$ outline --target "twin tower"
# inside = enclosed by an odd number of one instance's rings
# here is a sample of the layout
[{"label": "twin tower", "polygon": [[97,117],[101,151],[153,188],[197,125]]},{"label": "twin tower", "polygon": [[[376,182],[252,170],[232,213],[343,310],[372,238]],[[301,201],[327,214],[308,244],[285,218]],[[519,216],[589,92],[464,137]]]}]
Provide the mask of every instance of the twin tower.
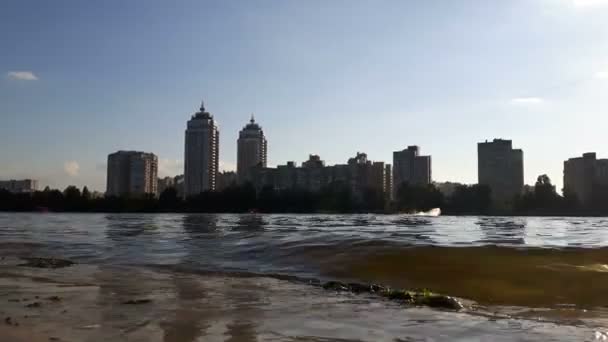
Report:
[{"label": "twin tower", "polygon": [[[219,129],[212,115],[205,110],[204,103],[201,103],[200,111],[196,112],[188,122],[185,137],[184,180],[184,197],[199,195],[202,192],[216,189],[219,167]],[[237,177],[242,178],[252,166],[267,166],[267,142],[262,129],[255,121],[252,114],[250,122],[240,131],[237,146]]]}]

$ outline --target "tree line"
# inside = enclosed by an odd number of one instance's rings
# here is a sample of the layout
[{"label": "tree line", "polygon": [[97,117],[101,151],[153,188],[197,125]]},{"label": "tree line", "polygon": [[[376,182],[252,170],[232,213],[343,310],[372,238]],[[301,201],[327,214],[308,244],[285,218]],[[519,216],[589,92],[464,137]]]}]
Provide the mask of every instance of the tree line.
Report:
[{"label": "tree line", "polygon": [[390,200],[388,195],[372,188],[356,192],[346,183],[336,182],[323,187],[320,191],[314,192],[298,189],[277,190],[271,187],[256,189],[252,184],[232,185],[222,190],[205,192],[184,200],[179,197],[175,188],[168,188],[158,196],[120,197],[108,196],[94,199],[86,186],[81,190],[74,186],[69,186],[63,191],[47,189],[31,193],[11,193],[5,190],[0,190],[0,211],[44,211],[69,212],[191,212],[236,213],[250,212],[277,213],[354,213],[371,212],[408,213],[426,211],[435,208],[440,208],[444,214],[464,215],[493,214],[552,215],[596,214],[608,213],[608,189],[597,192],[596,196],[598,205],[590,208],[582,206],[573,195],[559,196],[547,175],[541,175],[538,179],[533,189],[513,199],[512,207],[505,211],[498,211],[492,203],[491,189],[484,185],[458,185],[449,196],[444,195],[434,184],[420,185],[401,184],[397,189],[394,200]]}]

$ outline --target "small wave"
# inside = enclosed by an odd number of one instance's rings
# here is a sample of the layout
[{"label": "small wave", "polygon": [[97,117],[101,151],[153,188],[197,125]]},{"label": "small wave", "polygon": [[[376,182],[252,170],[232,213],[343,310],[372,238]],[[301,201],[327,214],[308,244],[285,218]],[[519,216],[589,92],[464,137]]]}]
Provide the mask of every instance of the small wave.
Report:
[{"label": "small wave", "polygon": [[416,216],[424,216],[437,217],[441,215],[441,209],[439,208],[434,208],[427,211],[421,211],[414,214]]}]

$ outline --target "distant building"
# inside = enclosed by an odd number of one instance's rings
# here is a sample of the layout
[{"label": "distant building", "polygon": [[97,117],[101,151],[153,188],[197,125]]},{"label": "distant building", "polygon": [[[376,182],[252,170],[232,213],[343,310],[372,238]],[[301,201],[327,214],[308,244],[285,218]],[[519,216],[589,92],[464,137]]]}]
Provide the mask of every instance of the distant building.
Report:
[{"label": "distant building", "polygon": [[135,196],[147,194],[157,194],[157,180],[158,160],[155,154],[135,151],[119,151],[108,156],[107,175],[107,182],[106,195],[111,196],[117,196],[130,195]]},{"label": "distant building", "polygon": [[166,189],[171,188],[175,188],[175,178],[173,177],[166,177],[162,178],[159,178],[157,182],[158,184],[157,189],[158,195],[162,194]]},{"label": "distant building", "polygon": [[419,156],[420,150],[418,146],[408,146],[408,148],[401,151],[397,151],[393,152],[393,191],[395,194],[401,184],[407,183],[411,185],[426,185],[431,183],[432,177],[431,156]]},{"label": "distant building", "polygon": [[302,167],[307,168],[320,168],[325,167],[325,161],[321,160],[319,155],[315,155],[311,154],[308,160],[302,163]]},{"label": "distant building", "polygon": [[237,174],[233,171],[226,171],[218,173],[218,176],[216,190],[220,191],[237,184]]},{"label": "distant building", "polygon": [[564,162],[564,195],[569,194],[574,194],[579,201],[585,205],[590,204],[593,194],[594,187],[608,185],[608,159],[597,159],[596,153],[585,153],[582,157],[572,158]]},{"label": "distant building", "polygon": [[184,192],[184,175],[178,175],[174,177],[174,186],[177,192],[177,196],[181,198],[185,197]]},{"label": "distant building", "polygon": [[384,169],[385,175],[384,179],[385,183],[384,186],[385,196],[387,201],[391,199],[392,199],[393,193],[393,173],[391,164],[386,164],[385,167],[385,171]]},{"label": "distant building", "polygon": [[366,190],[371,189],[385,193],[390,190],[390,177],[387,177],[386,172],[390,172],[390,165],[386,165],[382,162],[373,162],[368,160],[366,153],[359,153],[354,157],[349,159],[347,163],[330,166],[326,166],[323,160],[317,155],[310,155],[308,160],[302,163],[302,167],[298,167],[295,162],[291,161],[273,168],[256,167],[252,169],[251,178],[256,189],[260,190],[265,187],[271,187],[276,190],[299,189],[313,192],[317,192],[327,185],[334,183],[340,183],[348,186],[356,197],[361,197]]},{"label": "distant building", "polygon": [[211,114],[205,111],[204,104],[201,103],[200,111],[194,114],[187,124],[187,128],[185,133],[184,186],[184,196],[187,197],[197,195],[205,191],[212,191],[216,189],[216,183],[219,164],[219,130]]},{"label": "distant building", "polygon": [[38,180],[28,179],[21,180],[14,180],[0,181],[0,189],[6,190],[12,193],[30,193],[38,191]]},{"label": "distant building", "polygon": [[523,150],[519,149],[513,149],[511,140],[494,139],[492,142],[487,142],[478,143],[478,183],[481,185],[487,185],[491,190],[492,199],[495,205],[499,207],[509,207],[516,195],[522,194],[524,183]]},{"label": "distant building", "polygon": [[267,163],[267,142],[262,129],[255,121],[253,115],[252,116],[250,122],[239,133],[239,137],[237,141],[237,175],[240,183],[250,180],[249,178],[250,169],[257,166],[266,167]]}]

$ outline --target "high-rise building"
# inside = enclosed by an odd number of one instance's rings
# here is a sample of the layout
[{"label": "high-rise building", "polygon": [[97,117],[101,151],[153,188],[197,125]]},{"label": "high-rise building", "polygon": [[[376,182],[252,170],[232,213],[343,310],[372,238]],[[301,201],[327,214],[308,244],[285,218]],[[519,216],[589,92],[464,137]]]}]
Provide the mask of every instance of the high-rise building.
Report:
[{"label": "high-rise building", "polygon": [[108,155],[106,196],[117,196],[130,195],[135,196],[147,194],[157,194],[157,180],[158,160],[155,154],[135,151],[119,151]]},{"label": "high-rise building", "polygon": [[255,121],[252,114],[250,122],[239,132],[239,137],[237,141],[237,176],[240,182],[244,182],[250,180],[250,171],[252,167],[258,167],[256,166],[266,167],[267,163],[267,142],[262,129]]},{"label": "high-rise building", "polygon": [[564,195],[571,194],[575,195],[578,201],[584,205],[588,205],[592,201],[593,195],[593,190],[599,186],[604,186],[608,185],[608,159],[597,159],[595,152],[586,153],[581,157],[571,158],[564,162]]},{"label": "high-rise building", "polygon": [[385,196],[387,200],[391,199],[393,195],[393,176],[392,165],[390,164],[386,164],[385,167],[385,178],[384,176],[385,184]]},{"label": "high-rise building", "polygon": [[216,189],[216,181],[219,165],[219,130],[211,114],[205,111],[204,103],[201,103],[200,111],[194,114],[187,124],[187,128],[185,132],[184,186],[184,197],[194,196],[206,191],[212,191]]},{"label": "high-rise building", "polygon": [[492,200],[497,207],[507,207],[511,205],[516,195],[520,195],[523,191],[524,183],[523,152],[521,149],[513,149],[511,140],[495,139],[491,142],[486,141],[478,144],[478,183],[481,185],[486,185],[490,187]]},{"label": "high-rise building", "polygon": [[423,185],[430,184],[432,180],[431,156],[419,156],[420,150],[418,146],[408,146],[407,149],[393,152],[393,192],[397,191],[400,185],[407,183],[411,185]]},{"label": "high-rise building", "polygon": [[38,191],[38,180],[28,179],[21,180],[14,180],[0,181],[0,189],[8,191],[14,193],[30,193]]}]

